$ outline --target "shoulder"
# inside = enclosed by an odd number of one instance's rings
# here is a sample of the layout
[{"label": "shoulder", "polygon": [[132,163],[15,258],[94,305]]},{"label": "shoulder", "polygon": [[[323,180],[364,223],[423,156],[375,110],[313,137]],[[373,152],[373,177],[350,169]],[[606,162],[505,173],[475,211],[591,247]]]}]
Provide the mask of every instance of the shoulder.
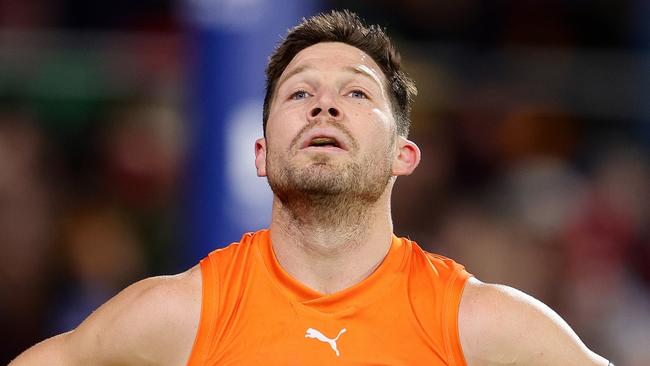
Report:
[{"label": "shoulder", "polygon": [[240,240],[229,244],[223,247],[216,249],[209,253],[205,259],[212,264],[217,264],[221,266],[233,266],[236,268],[240,268],[244,261],[248,260],[263,244],[269,244],[270,239],[268,229],[264,229],[256,232],[250,232],[243,234]]},{"label": "shoulder", "polygon": [[471,277],[466,283],[459,309],[459,336],[468,365],[548,365],[552,364],[573,365],[606,365],[607,361],[588,349],[564,320],[546,305],[523,292],[507,286],[483,283]]},{"label": "shoulder", "polygon": [[201,272],[198,265],[179,275],[147,278],[128,287],[99,308],[76,329],[68,335],[70,342],[84,352],[78,352],[79,361],[103,361],[107,364],[164,364],[184,364],[189,356],[199,322],[201,305]]},{"label": "shoulder", "polygon": [[[411,272],[422,275],[430,281],[444,288],[445,296],[451,296],[458,299],[455,300],[457,310],[458,301],[463,291],[464,284],[471,275],[462,264],[442,255],[428,252],[423,250],[414,242],[412,242],[411,251],[411,260],[409,261],[413,267]],[[442,289],[436,290],[441,291]]]},{"label": "shoulder", "polygon": [[470,275],[465,271],[465,267],[461,264],[452,259],[442,255],[423,250],[417,242],[404,238],[399,238],[406,246],[411,255],[411,257],[415,259],[414,262],[420,264],[424,263],[428,266],[437,271],[450,274],[456,272],[464,272],[466,277]]}]

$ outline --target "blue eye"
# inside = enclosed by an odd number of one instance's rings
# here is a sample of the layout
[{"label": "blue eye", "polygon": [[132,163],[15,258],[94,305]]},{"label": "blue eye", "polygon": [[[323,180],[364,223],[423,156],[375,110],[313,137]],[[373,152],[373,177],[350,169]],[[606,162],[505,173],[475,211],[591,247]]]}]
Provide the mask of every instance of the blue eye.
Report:
[{"label": "blue eye", "polygon": [[290,95],[290,99],[297,100],[304,99],[311,95],[307,92],[303,90],[298,90]]},{"label": "blue eye", "polygon": [[367,98],[367,94],[360,90],[354,90],[350,92],[349,95],[355,98],[359,98],[363,99]]}]

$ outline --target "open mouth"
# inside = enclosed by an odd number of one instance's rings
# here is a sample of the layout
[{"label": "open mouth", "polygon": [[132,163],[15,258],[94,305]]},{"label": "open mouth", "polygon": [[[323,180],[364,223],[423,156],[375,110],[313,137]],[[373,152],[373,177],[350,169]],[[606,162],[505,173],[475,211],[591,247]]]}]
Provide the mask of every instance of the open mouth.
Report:
[{"label": "open mouth", "polygon": [[326,147],[335,148],[341,148],[340,144],[338,142],[335,138],[329,137],[315,137],[309,141],[308,147],[323,147],[328,148]]},{"label": "open mouth", "polygon": [[304,149],[327,152],[347,152],[349,149],[348,141],[336,131],[325,129],[315,129],[308,132],[304,135],[300,145],[300,149]]}]

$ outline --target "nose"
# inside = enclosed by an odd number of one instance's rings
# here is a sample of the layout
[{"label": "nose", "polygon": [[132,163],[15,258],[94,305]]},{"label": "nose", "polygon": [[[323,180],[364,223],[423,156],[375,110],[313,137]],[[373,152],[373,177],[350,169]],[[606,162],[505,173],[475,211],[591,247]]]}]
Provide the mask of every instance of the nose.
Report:
[{"label": "nose", "polygon": [[310,109],[308,112],[307,119],[311,122],[315,122],[319,119],[323,118],[334,121],[339,121],[343,118],[343,113],[339,106],[335,102],[334,98],[329,95],[321,95]]},{"label": "nose", "polygon": [[[339,110],[335,107],[331,107],[327,109],[327,114],[331,117],[335,118],[339,116],[340,114]],[[323,108],[319,107],[315,107],[311,110],[310,115],[313,119],[319,115],[320,115],[323,110]]]}]

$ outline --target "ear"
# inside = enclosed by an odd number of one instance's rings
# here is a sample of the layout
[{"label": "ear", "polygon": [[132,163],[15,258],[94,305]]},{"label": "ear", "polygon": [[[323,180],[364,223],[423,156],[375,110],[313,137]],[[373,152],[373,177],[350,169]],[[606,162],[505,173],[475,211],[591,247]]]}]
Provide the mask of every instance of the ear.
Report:
[{"label": "ear", "polygon": [[397,176],[410,175],[415,169],[419,165],[421,154],[419,147],[413,142],[401,136],[397,136],[396,144],[397,154],[394,159],[392,167],[392,175]]},{"label": "ear", "polygon": [[266,142],[265,138],[258,138],[255,143],[255,163],[258,177],[266,177]]}]

